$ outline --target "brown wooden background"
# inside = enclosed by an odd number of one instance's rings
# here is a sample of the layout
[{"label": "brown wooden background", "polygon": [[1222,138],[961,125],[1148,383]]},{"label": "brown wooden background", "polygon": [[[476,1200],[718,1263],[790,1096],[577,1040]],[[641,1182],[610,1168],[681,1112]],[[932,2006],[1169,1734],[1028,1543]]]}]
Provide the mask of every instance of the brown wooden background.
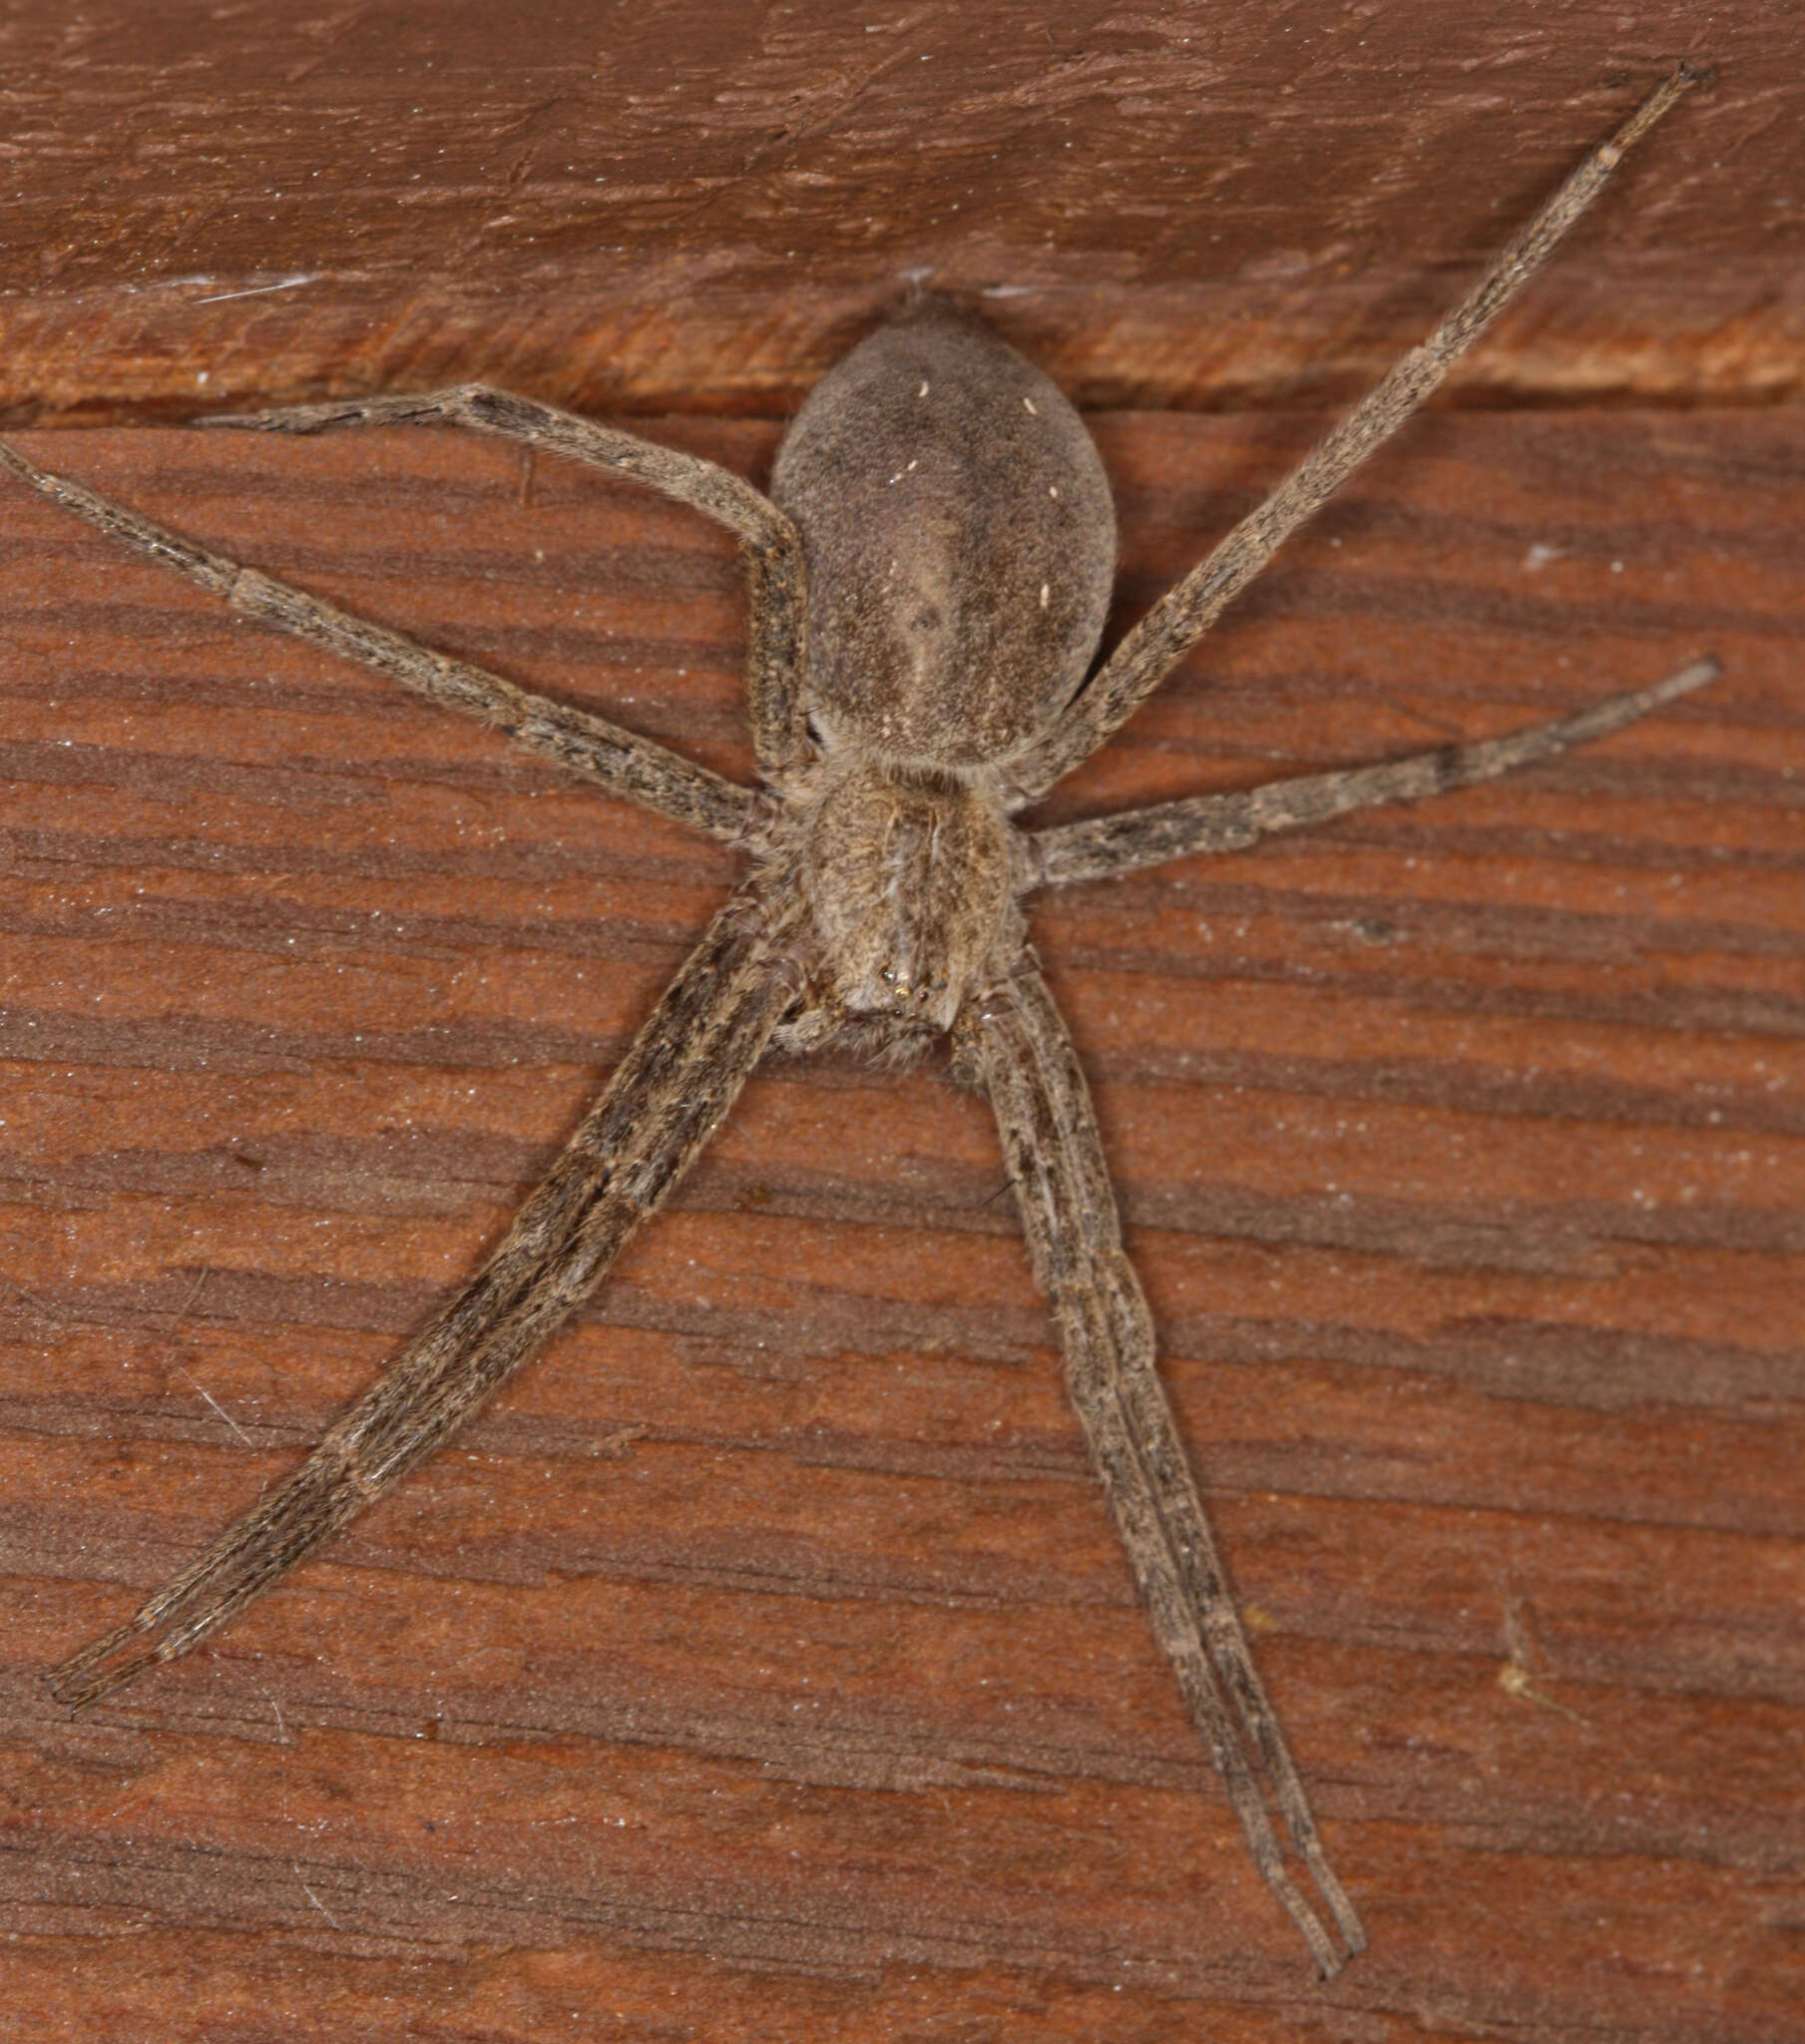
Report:
[{"label": "brown wooden background", "polygon": [[[682,1197],[572,1331],[459,1444],[216,1645],[75,1723],[43,1691],[43,1669],[121,1615],[298,1453],[495,1236],[731,877],[732,860],[213,605],[17,493],[0,502],[0,1179],[3,2035],[24,2040],[1056,2039],[1791,2039],[1803,2004],[1801,1527],[1805,462],[1799,388],[1800,87],[1778,9],[1296,6],[1268,10],[791,6],[12,11],[4,23],[4,394],[15,419],[174,418],[207,403],[480,374],[603,408],[761,477],[786,404],[915,266],[972,289],[1089,403],[1124,510],[1121,627],[1311,441],[1315,401],[1356,385],[1677,51],[1718,60],[1721,82],[1674,117],[1446,406],[1379,459],[1059,806],[1069,812],[1362,759],[1552,715],[1715,649],[1727,678],[1656,722],[1534,777],[1043,903],[1038,938],[1088,1058],[1176,1398],[1280,1707],[1374,1949],[1326,1988],[1256,1878],[1139,1616],[1064,1406],[983,1113],[933,1069],[900,1083],[844,1065],[772,1066]],[[285,446],[161,429],[27,435],[30,452],[261,564],[742,772],[737,579],[727,543],[678,511],[485,443],[416,433]]]}]

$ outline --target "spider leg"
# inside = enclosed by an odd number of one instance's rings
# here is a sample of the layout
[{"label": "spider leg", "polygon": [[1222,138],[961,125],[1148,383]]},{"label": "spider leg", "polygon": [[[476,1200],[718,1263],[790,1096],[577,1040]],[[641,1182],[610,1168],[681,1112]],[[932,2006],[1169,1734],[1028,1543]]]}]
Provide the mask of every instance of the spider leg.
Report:
[{"label": "spider leg", "polygon": [[1259,1870],[1295,1920],[1324,1976],[1338,1972],[1344,1958],[1286,1867],[1249,1751],[1263,1765],[1285,1823],[1351,1955],[1366,1945],[1361,1921],[1328,1865],[1316,1824],[1274,1712],[1258,1677],[1154,1362],[1154,1334],[1141,1290],[1122,1248],[1116,1205],[1088,1089],[1068,1032],[1042,976],[1027,966],[968,1007],[956,1028],[960,1062],[976,1072],[994,1107],[1037,1278],[1050,1297],[1063,1344],[1069,1389],[1152,1626],[1239,1817]]},{"label": "spider leg", "polygon": [[790,520],[750,484],[713,462],[659,445],[543,403],[476,383],[413,396],[401,395],[209,416],[206,425],[308,434],[345,426],[438,423],[468,427],[576,460],[637,482],[698,510],[735,533],[745,546],[748,574],[747,694],[754,749],[765,777],[775,780],[803,763],[808,747],[801,692],[805,575],[800,539]]},{"label": "spider leg", "polygon": [[1535,273],[1595,198],[1627,149],[1701,77],[1682,62],[1609,141],[1594,149],[1506,248],[1476,287],[1445,317],[1423,345],[1407,353],[1254,512],[1240,522],[1202,563],[1153,606],[1032,750],[1009,766],[1010,776],[1024,800],[1035,798],[1104,744],[1215,621],[1228,602],[1265,567],[1284,540],[1333,494],[1352,471],[1416,412],[1480,333]]},{"label": "spider leg", "polygon": [[68,479],[40,469],[0,440],[0,466],[110,536],[226,598],[231,608],[358,663],[372,667],[432,700],[497,728],[522,747],[604,787],[726,842],[741,842],[752,826],[758,797],[708,769],[600,717],[531,693],[473,664],[448,656],[218,554]]},{"label": "spider leg", "polygon": [[1493,738],[1362,767],[1277,781],[1240,792],[1190,797],[1028,833],[1033,884],[1056,885],[1107,877],[1192,853],[1240,851],[1268,834],[1302,827],[1355,810],[1434,794],[1499,777],[1626,727],[1658,707],[1715,679],[1721,671],[1714,658],[1705,658],[1649,687],[1615,696],[1567,718]]},{"label": "spider leg", "polygon": [[630,1234],[661,1205],[717,1127],[757,1062],[794,991],[777,931],[765,929],[753,899],[741,892],[718,913],[540,1187],[531,1195],[483,1271],[437,1313],[368,1391],[339,1417],[304,1463],[117,1630],[89,1645],[51,1673],[50,1686],[60,1701],[79,1709],[124,1686],[153,1664],[174,1659],[208,1636],[436,1449],[539,1347],[598,1283]]}]

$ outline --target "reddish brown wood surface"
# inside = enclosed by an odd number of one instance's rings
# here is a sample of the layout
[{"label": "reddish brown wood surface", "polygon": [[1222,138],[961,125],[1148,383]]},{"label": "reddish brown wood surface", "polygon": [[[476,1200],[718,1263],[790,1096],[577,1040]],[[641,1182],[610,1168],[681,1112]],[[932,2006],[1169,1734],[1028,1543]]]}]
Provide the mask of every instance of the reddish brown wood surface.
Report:
[{"label": "reddish brown wood surface", "polygon": [[[379,682],[245,624],[20,493],[0,503],[3,933],[4,1917],[0,2028],[10,2040],[731,2038],[1792,2038],[1801,2004],[1800,1258],[1805,1200],[1801,628],[1805,423],[1783,412],[1436,416],[1380,459],[1060,803],[1063,813],[1363,759],[1556,714],[1715,649],[1726,679],[1658,720],[1533,777],[1044,902],[1038,939],[1087,1056],[1179,1408],[1278,1702],[1373,1949],[1325,1988],[1254,1872],[1144,1626],[1067,1412],[982,1110],[934,1069],[900,1082],[834,1063],[775,1067],[582,1320],[450,1451],[213,1646],[77,1723],[51,1704],[42,1671],[134,1603],[294,1457],[493,1239],[729,881],[731,855],[557,778]],[[288,445],[163,432],[30,435],[29,450],[220,545],[740,771],[739,607],[729,546],[679,511],[476,440],[416,433]],[[1309,442],[1315,419],[1100,417],[1125,516],[1123,618],[1168,581]],[[660,434],[761,476],[773,426],[667,421]]]},{"label": "reddish brown wood surface", "polygon": [[[1172,1384],[1270,1681],[1374,1949],[1325,1989],[1258,1880],[1145,1630],[1067,1414],[983,1112],[943,1078],[773,1066],[689,1187],[576,1327],[453,1449],[211,1649],[77,1723],[50,1704],[42,1671],[133,1604],[284,1468],[493,1239],[729,881],[733,861],[212,605],[15,493],[0,499],[0,1542],[2,2035],[38,2040],[747,2038],[1791,2040],[1804,1997],[1801,1412],[1804,423],[1756,405],[1800,391],[1805,100],[1788,12],[1766,0],[1718,8],[907,6],[153,8],[18,6],[1,22],[0,402],[14,418],[121,418],[479,374],[596,409],[686,412],[647,428],[761,476],[784,409],[914,269],[969,292],[1088,403],[1271,408],[1344,394],[1422,329],[1531,204],[1678,53],[1719,65],[1465,373],[1455,403],[1729,402],[1740,409],[1442,415],[1413,427],[1080,781],[1062,814],[1403,751],[1556,713],[1715,649],[1727,678],[1659,721],[1529,779],[1043,903],[1037,934],[1091,1069]],[[167,432],[39,435],[34,452],[222,545],[743,773],[736,578],[727,543],[677,511],[478,443],[421,435],[283,447]],[[1317,418],[1099,417],[1126,516],[1121,626],[1304,448]]]},{"label": "reddish brown wood surface", "polygon": [[181,416],[213,405],[483,376],[592,409],[786,409],[913,271],[977,295],[1087,404],[1206,407],[1320,403],[1348,395],[1409,343],[1545,194],[1680,55],[1718,67],[1719,82],[1661,130],[1558,267],[1461,374],[1468,401],[1798,398],[1805,347],[1805,87],[1795,9],[1775,0],[1451,4],[1116,5],[1113,0],[917,0],[882,8],[831,0],[663,0],[660,5],[494,7],[490,0],[201,7],[26,2],[0,22],[5,181],[0,181],[0,406],[26,416]]}]

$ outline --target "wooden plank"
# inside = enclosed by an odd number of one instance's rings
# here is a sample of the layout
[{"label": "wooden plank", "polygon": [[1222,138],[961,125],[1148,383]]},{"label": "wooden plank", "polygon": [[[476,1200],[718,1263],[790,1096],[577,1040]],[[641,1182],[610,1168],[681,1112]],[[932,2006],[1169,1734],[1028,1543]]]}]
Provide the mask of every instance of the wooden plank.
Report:
[{"label": "wooden plank", "polygon": [[[934,1069],[901,1081],[829,1061],[770,1068],[681,1198],[575,1327],[458,1444],[215,1645],[73,1724],[44,1693],[42,1671],[133,1604],[293,1458],[495,1236],[731,878],[732,855],[574,786],[369,677],[263,633],[18,492],[0,503],[4,1269],[4,2019],[9,2038],[837,2037],[1261,2038],[1380,2032],[1777,2041],[1796,2032],[1803,1651],[1798,1286],[1805,1190],[1799,643],[1805,423],[1782,413],[1434,416],[1374,463],[1057,806],[1062,815],[1405,751],[1557,714],[1716,650],[1725,680],[1610,744],[1528,777],[1042,903],[1037,938],[1090,1065],[1173,1388],[1276,1697],[1374,1948],[1325,1988],[1254,1873],[1145,1629],[1066,1411],[982,1111]],[[180,432],[29,435],[29,452],[214,543],[743,774],[736,575],[728,544],[676,509],[472,438],[397,433],[284,445]],[[1318,419],[1113,416],[1095,422],[1124,508],[1123,625],[1305,447]],[[773,427],[686,420],[659,434],[761,477]]]},{"label": "wooden plank", "polygon": [[831,0],[671,0],[655,9],[496,9],[482,0],[384,0],[307,17],[286,6],[189,10],[98,0],[74,24],[63,6],[21,5],[0,26],[10,174],[0,193],[0,406],[13,416],[126,419],[480,376],[587,409],[785,411],[914,273],[978,297],[1088,405],[1205,408],[1323,404],[1352,394],[1422,332],[1522,219],[1679,56],[1717,66],[1720,81],[1663,128],[1536,291],[1460,373],[1467,402],[1798,400],[1805,327],[1805,94],[1792,11],[1773,0],[1699,9],[1671,0],[1639,5],[1347,7],[1342,0],[1125,11],[1088,0],[922,0],[888,11]]}]

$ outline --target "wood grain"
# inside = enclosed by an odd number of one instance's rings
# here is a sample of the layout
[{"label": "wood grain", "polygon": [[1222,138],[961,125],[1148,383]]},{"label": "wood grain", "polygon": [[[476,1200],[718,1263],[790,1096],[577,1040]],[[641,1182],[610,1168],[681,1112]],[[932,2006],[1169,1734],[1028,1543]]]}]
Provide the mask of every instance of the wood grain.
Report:
[{"label": "wood grain", "polygon": [[657,8],[536,6],[522,13],[477,0],[179,8],[93,0],[80,11],[24,0],[0,22],[7,178],[0,185],[0,407],[13,417],[143,418],[479,377],[588,410],[786,412],[915,272],[975,296],[1085,404],[1203,408],[1317,405],[1353,395],[1411,343],[1566,173],[1680,56],[1716,67],[1719,82],[1660,132],[1537,290],[1461,370],[1456,402],[1798,401],[1805,348],[1805,98],[1794,11],[1777,0],[1453,4],[1114,5],[1105,0],[917,0],[885,9],[832,0],[667,0]]},{"label": "wood grain", "polygon": [[[1098,2038],[1476,2036],[1773,2041],[1797,2034],[1805,1670],[1798,1309],[1805,1188],[1801,631],[1805,422],[1781,412],[1429,417],[1378,460],[1049,813],[1069,814],[1351,762],[1558,714],[1715,650],[1726,679],[1652,723],[1529,777],[1042,902],[1037,941],[1087,1057],[1171,1383],[1277,1703],[1374,1948],[1322,1988],[1252,1868],[1142,1621],[1064,1402],[983,1109],[932,1070],[900,1082],[837,1063],[769,1067],[695,1178],[581,1319],[456,1445],[214,1646],[75,1723],[50,1703],[41,1673],[134,1603],[283,1469],[494,1239],[729,882],[731,855],[555,777],[381,683],[231,617],[19,492],[0,503],[4,1276],[3,2021],[9,2039]],[[26,451],[217,545],[743,774],[736,573],[727,542],[676,508],[470,438],[400,433],[289,445],[111,430],[24,436]],[[1125,515],[1120,629],[1308,445],[1317,418],[1105,416],[1095,422]],[[659,435],[762,479],[777,435],[767,422],[669,420]]]}]

